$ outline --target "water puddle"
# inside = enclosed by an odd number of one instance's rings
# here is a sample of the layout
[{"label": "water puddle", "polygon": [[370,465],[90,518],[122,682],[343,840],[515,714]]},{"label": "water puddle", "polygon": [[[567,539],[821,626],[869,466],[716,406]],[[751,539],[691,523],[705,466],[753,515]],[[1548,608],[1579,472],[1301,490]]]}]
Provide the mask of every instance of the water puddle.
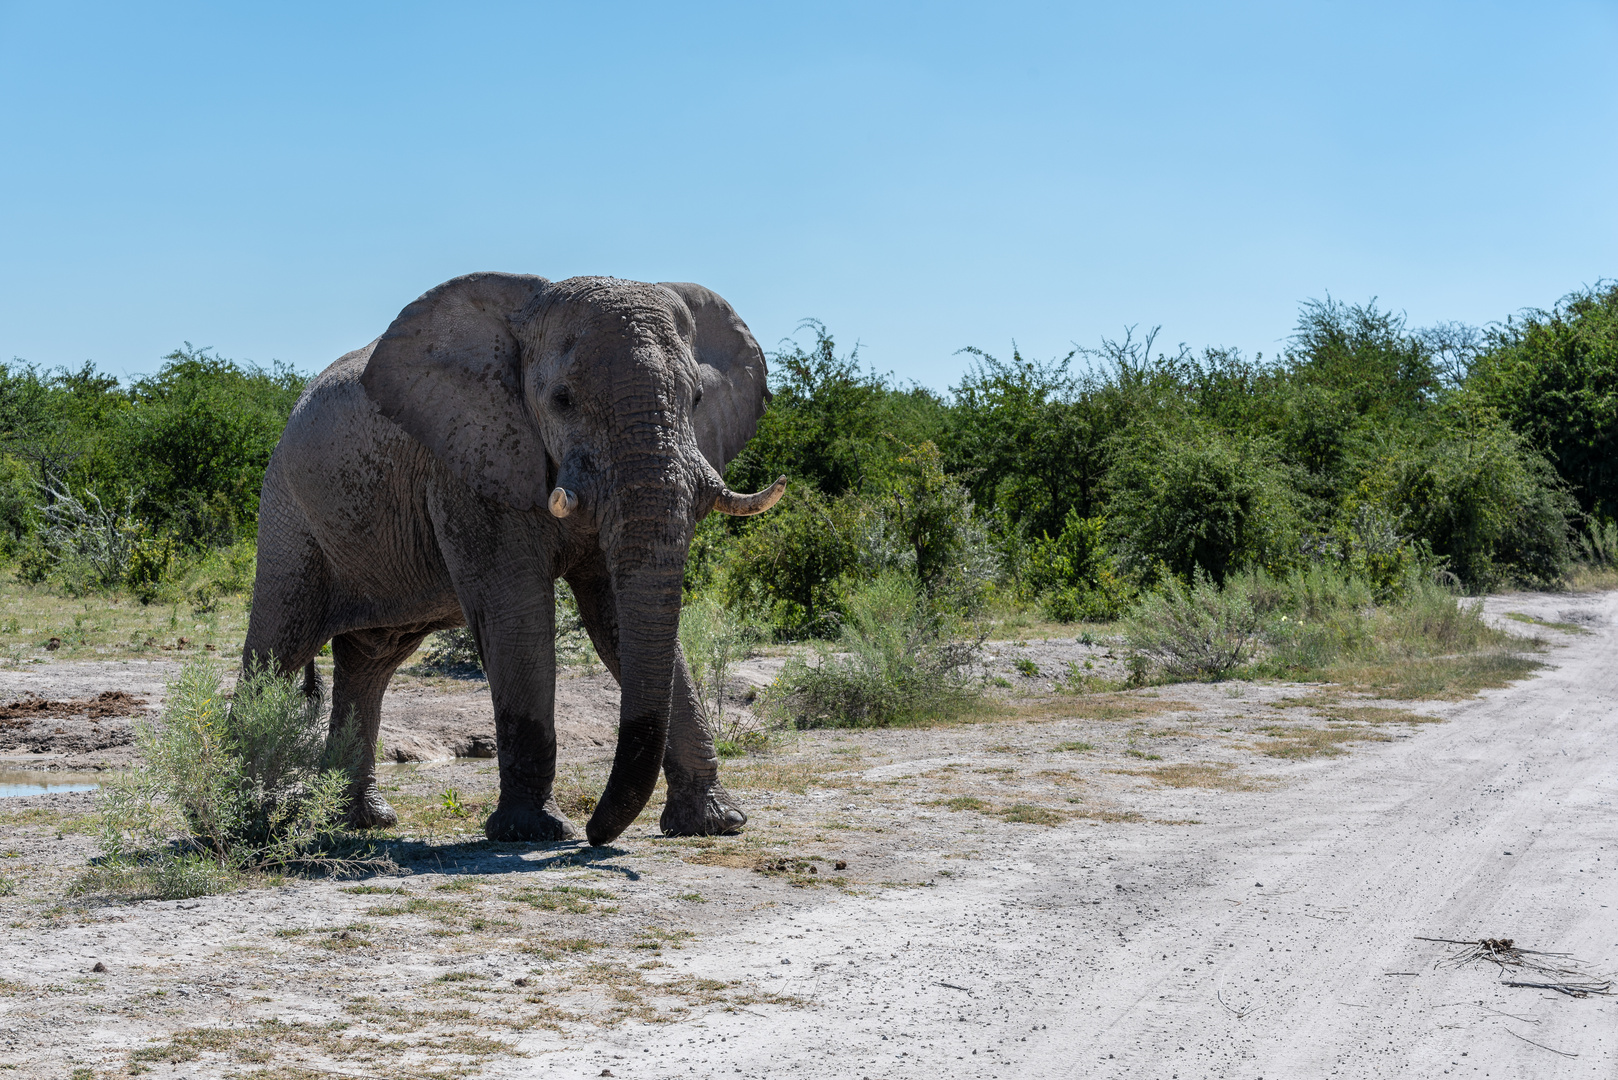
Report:
[{"label": "water puddle", "polygon": [[93,791],[98,789],[104,778],[102,774],[91,772],[82,773],[19,769],[0,766],[0,798],[41,795],[65,792]]}]

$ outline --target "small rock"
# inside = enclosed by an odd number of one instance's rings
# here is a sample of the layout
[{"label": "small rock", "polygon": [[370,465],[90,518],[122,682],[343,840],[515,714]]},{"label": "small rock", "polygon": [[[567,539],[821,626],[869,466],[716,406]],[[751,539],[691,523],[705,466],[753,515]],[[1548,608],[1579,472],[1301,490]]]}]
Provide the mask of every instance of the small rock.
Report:
[{"label": "small rock", "polygon": [[92,972],[101,973],[106,973],[108,970],[105,964],[98,960],[91,969]]},{"label": "small rock", "polygon": [[525,987],[529,985],[529,980],[525,977],[520,977],[514,980],[514,985],[521,987]]},{"label": "small rock", "polygon": [[55,651],[59,649],[61,645],[61,641],[60,638],[52,636],[45,645],[46,651]]},{"label": "small rock", "polygon": [[604,1068],[597,1076],[604,1077],[613,1077],[614,1075],[610,1069]]},{"label": "small rock", "polygon": [[791,963],[790,959],[784,958],[779,962],[783,965],[790,965]]},{"label": "small rock", "polygon": [[847,870],[847,864],[846,860],[837,860],[835,863],[835,870]]}]

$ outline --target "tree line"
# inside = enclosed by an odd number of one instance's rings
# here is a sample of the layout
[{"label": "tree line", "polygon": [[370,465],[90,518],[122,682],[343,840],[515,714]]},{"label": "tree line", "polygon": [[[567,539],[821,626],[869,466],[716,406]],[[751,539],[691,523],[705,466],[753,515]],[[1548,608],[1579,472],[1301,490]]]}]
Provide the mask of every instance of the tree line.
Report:
[{"label": "tree line", "polygon": [[[781,638],[834,634],[855,592],[886,575],[903,575],[936,611],[968,613],[997,605],[1037,605],[1049,619],[1111,619],[1163,583],[1332,565],[1389,594],[1413,576],[1440,576],[1473,593],[1509,585],[1556,587],[1578,559],[1600,558],[1618,508],[1618,285],[1599,284],[1489,327],[1414,327],[1373,303],[1307,302],[1279,355],[1246,357],[1233,348],[1165,349],[1148,333],[1042,360],[970,349],[970,368],[946,393],[899,383],[866,367],[818,322],[771,355],[772,402],[754,439],[726,471],[733,489],[756,490],[784,473],[793,481],[780,507],[759,519],[710,518],[699,528],[687,570],[687,591],[742,613]],[[166,356],[157,374],[122,382],[87,363],[75,370],[0,363],[0,551],[21,578],[75,590],[131,588],[148,599],[210,552],[251,549],[262,473],[306,378],[283,364],[260,369],[188,345]]]}]

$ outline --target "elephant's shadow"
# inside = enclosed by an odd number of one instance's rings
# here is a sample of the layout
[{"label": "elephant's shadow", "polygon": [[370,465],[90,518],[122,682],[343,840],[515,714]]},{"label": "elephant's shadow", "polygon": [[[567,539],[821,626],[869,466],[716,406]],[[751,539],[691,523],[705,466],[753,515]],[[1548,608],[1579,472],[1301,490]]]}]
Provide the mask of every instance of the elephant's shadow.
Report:
[{"label": "elephant's shadow", "polygon": [[[414,841],[385,842],[377,845],[378,851],[400,866],[409,867],[414,873],[429,872],[450,875],[472,875],[519,874],[575,867],[585,867],[620,875],[627,881],[640,881],[640,873],[614,860],[630,854],[629,850],[612,846],[593,847],[581,840],[539,844],[500,844],[485,842],[447,848],[431,848]],[[537,850],[542,853],[539,858],[524,858]]]}]

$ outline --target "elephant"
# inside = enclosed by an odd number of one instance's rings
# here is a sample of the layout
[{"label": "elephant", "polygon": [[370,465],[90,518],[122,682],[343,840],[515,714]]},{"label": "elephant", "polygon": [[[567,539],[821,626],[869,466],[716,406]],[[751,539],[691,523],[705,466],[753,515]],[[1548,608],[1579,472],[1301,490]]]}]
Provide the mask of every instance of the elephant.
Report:
[{"label": "elephant", "polygon": [[606,845],[634,821],[651,798],[661,766],[668,789],[659,827],[672,836],[738,832],[748,818],[723,786],[678,637],[684,568],[696,524],[712,510],[742,516],[767,511],[784,493],[786,478],[753,495],[733,493],[720,474],[753,435],[769,400],[765,356],[748,328],[726,301],[701,285],[586,277],[555,281],[532,275],[477,273],[449,280],[405,307],[379,339],[338,359],[306,386],[272,455],[262,487],[256,575],[242,665],[305,678],[305,694],[322,692],[313,659],[329,640],[334,660],[329,745],[355,728],[360,750],[348,793],[351,827],[385,827],[398,820],[377,787],[374,760],[383,694],[394,671],[433,631],[467,625],[483,662],[494,709],[500,795],[484,831],[492,841],[575,840],[578,832],[554,800],[555,580],[569,582],[590,640],[621,688],[620,726],[610,777],[584,831],[591,845]]}]

